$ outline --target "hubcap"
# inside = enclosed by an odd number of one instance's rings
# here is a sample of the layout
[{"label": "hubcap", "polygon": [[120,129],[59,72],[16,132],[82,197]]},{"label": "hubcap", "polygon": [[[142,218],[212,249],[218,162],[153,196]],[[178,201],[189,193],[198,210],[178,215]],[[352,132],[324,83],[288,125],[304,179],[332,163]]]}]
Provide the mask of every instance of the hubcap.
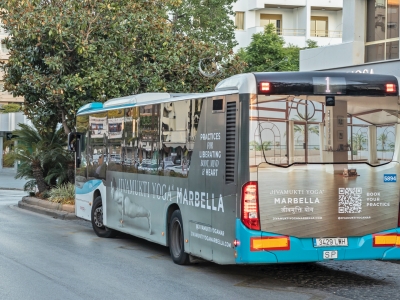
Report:
[{"label": "hubcap", "polygon": [[94,222],[96,226],[100,228],[103,227],[103,215],[102,206],[101,206],[97,208],[96,208],[94,212]]}]

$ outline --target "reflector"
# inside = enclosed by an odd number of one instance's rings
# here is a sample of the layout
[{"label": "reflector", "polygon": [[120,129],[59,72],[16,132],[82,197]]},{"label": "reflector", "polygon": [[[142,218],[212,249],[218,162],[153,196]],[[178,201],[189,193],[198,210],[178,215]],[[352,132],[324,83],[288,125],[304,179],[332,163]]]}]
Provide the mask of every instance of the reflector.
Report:
[{"label": "reflector", "polygon": [[267,237],[255,238],[251,238],[250,249],[251,251],[272,250],[290,250],[290,238],[287,236],[269,236]]}]

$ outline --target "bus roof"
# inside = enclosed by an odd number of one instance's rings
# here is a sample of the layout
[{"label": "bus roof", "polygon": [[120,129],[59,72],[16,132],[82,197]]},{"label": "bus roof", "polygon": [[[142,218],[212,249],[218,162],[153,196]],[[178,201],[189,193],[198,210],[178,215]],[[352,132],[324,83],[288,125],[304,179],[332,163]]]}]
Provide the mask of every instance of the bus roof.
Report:
[{"label": "bus roof", "polygon": [[[392,75],[356,73],[344,72],[320,71],[312,71],[308,72],[262,72],[248,73],[235,75],[218,83],[215,89],[217,91],[236,89],[241,93],[277,95],[283,94],[298,95],[343,95],[358,96],[362,95],[367,96],[399,95],[398,78]],[[267,91],[260,91],[260,83],[268,83],[271,88]],[[394,84],[396,88],[393,92],[388,92],[386,84]]]},{"label": "bus roof", "polygon": [[[78,111],[78,115],[107,111],[113,109],[133,107],[138,104],[143,105],[210,97],[225,95],[234,93],[255,94],[264,94],[268,95],[272,94],[309,95],[363,95],[368,96],[399,95],[398,78],[390,75],[350,73],[340,72],[313,71],[311,72],[263,72],[238,74],[223,80],[217,84],[214,92],[198,93],[146,93],[110,99],[104,103],[98,102],[92,102],[81,107]],[[271,89],[266,92],[260,90],[260,83],[268,83]],[[389,94],[387,90],[387,84],[393,84],[396,89]]]},{"label": "bus roof", "polygon": [[182,94],[176,93],[171,94],[169,93],[146,93],[111,99],[104,103],[98,102],[93,102],[85,105],[81,107],[78,111],[77,115],[82,115],[92,113],[97,113],[106,111],[114,109],[134,107],[138,104],[142,105],[155,104],[175,101],[195,99],[202,98],[218,96],[230,94],[237,92],[237,90],[231,90],[229,91],[225,91],[202,93],[194,93],[190,94],[180,93]]}]

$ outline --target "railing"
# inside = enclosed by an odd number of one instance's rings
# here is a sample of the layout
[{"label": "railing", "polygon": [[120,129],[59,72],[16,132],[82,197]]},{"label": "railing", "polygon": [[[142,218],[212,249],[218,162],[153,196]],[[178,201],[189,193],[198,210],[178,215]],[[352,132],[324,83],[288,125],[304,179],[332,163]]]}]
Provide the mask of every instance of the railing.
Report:
[{"label": "railing", "polygon": [[338,38],[342,38],[342,31],[323,30],[322,30],[311,30],[310,32],[310,36],[313,37],[321,37]]},{"label": "railing", "polygon": [[287,36],[305,36],[306,34],[306,30],[304,29],[277,29],[276,31],[278,35]]}]

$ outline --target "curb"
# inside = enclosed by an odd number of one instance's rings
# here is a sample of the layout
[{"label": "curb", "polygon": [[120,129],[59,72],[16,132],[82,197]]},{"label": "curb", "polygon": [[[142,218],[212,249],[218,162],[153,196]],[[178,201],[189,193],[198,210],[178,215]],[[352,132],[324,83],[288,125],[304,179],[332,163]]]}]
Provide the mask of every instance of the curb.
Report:
[{"label": "curb", "polygon": [[61,204],[39,199],[32,197],[26,196],[21,199],[18,203],[18,207],[24,209],[50,216],[57,219],[68,220],[77,219],[75,212],[75,205]]}]

